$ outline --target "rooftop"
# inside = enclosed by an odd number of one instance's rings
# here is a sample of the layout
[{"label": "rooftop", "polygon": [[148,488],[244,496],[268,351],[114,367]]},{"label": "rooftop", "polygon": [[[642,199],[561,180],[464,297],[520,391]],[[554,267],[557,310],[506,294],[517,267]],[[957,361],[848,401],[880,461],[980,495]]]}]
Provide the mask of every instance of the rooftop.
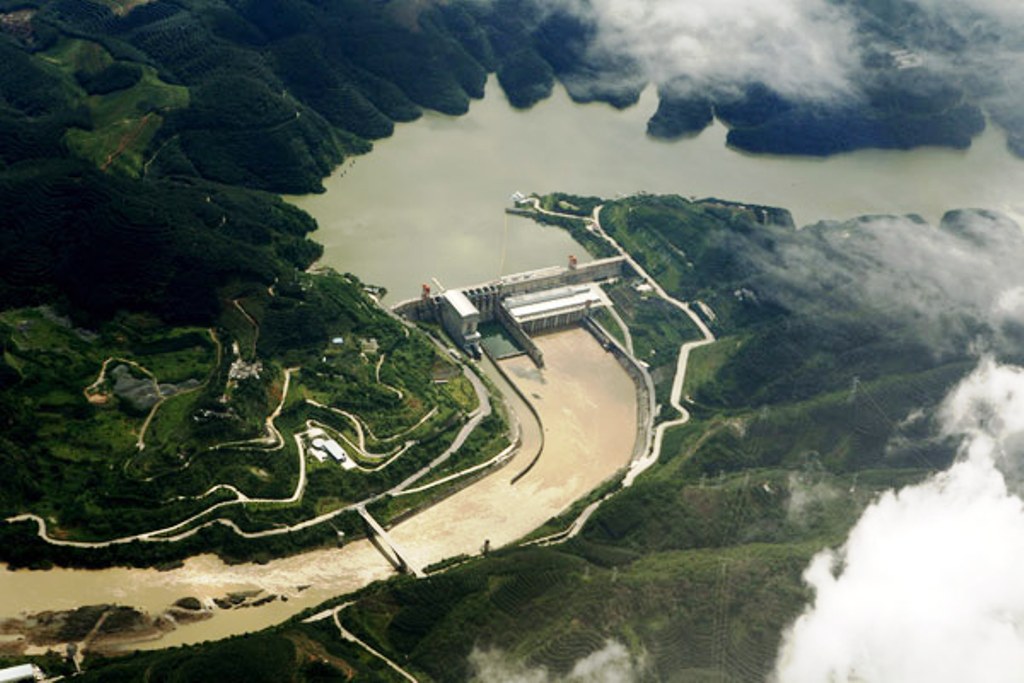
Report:
[{"label": "rooftop", "polygon": [[465,318],[474,315],[479,315],[479,311],[464,293],[464,291],[452,289],[444,292],[442,296],[455,310],[461,317]]},{"label": "rooftop", "polygon": [[590,284],[555,288],[538,292],[510,297],[503,303],[513,318],[520,322],[538,319],[591,306],[601,306],[607,303],[603,294],[598,286]]},{"label": "rooftop", "polygon": [[35,667],[31,664],[24,664],[16,666],[0,669],[0,683],[32,680],[36,680],[35,671]]}]

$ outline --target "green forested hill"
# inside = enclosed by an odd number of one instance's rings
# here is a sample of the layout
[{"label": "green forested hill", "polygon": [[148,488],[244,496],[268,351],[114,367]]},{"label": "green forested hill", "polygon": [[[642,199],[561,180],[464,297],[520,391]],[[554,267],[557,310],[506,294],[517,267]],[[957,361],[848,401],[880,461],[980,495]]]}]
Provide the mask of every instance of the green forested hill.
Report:
[{"label": "green forested hill", "polygon": [[[0,91],[18,125],[31,128],[47,123],[45,117],[76,107],[90,111],[76,121],[108,154],[121,153],[125,144],[144,159],[144,166],[131,168],[131,175],[152,177],[191,175],[226,183],[289,192],[316,190],[322,177],[349,152],[367,150],[364,140],[389,135],[393,121],[415,119],[421,106],[457,114],[466,110],[469,95],[481,96],[485,72],[452,35],[429,24],[422,30],[400,24],[387,7],[358,0],[318,5],[298,0],[279,2],[156,2],[143,4],[125,15],[91,0],[62,0],[54,2],[4,3],[21,12],[23,30],[6,32],[3,48],[9,64]],[[135,96],[122,114],[143,130],[104,131],[103,110],[130,93]],[[173,102],[155,95],[153,86],[181,89],[183,95]]]},{"label": "green forested hill", "polygon": [[[636,102],[649,77],[629,57],[591,48],[600,31],[586,12],[546,7],[531,0],[496,0],[490,3],[339,0],[325,4],[306,0],[163,0],[125,5],[97,0],[5,0],[0,3],[0,50],[5,68],[0,75],[0,162],[7,165],[24,158],[70,154],[135,178],[196,177],[229,184],[292,193],[318,190],[321,178],[347,154],[367,151],[371,140],[391,134],[394,122],[415,119],[424,107],[456,115],[466,111],[470,98],[481,97],[487,71],[495,71],[513,106],[528,107],[547,96],[558,78],[577,102],[604,101],[621,108]],[[824,104],[784,97],[758,81],[682,95],[677,81],[657,82],[662,102],[648,129],[653,136],[669,137],[701,130],[716,116],[731,128],[730,143],[748,150],[780,153],[827,154],[865,147],[964,146],[985,126],[980,110],[957,77],[927,69],[897,70],[881,54],[858,75],[857,96]],[[860,7],[865,40],[887,40],[894,27]],[[1001,114],[999,120],[1009,126],[1015,118]]]},{"label": "green forested hill", "polygon": [[304,238],[315,226],[308,216],[275,197],[200,181],[142,183],[102,172],[82,162],[68,159],[20,165],[0,174],[0,200],[4,205],[5,228],[0,234],[0,260],[5,274],[0,282],[0,308],[55,302],[66,304],[69,312],[81,320],[104,320],[121,309],[153,311],[169,322],[210,323],[220,310],[215,289],[233,278],[250,279],[268,284],[291,267],[303,268],[319,255],[320,247]]},{"label": "green forested hill", "polygon": [[[304,272],[322,250],[306,236],[316,227],[312,218],[268,192],[311,192],[346,154],[367,151],[370,139],[391,133],[393,121],[415,119],[423,106],[458,114],[481,94],[486,73],[458,39],[473,45],[474,26],[429,10],[418,21],[416,3],[257,1],[116,2],[57,0],[0,3],[0,439],[9,474],[0,485],[0,516],[39,512],[65,537],[110,538],[179,521],[224,499],[216,484],[228,481],[285,504],[294,484],[296,458],[274,458],[264,441],[267,416],[278,406],[285,430],[301,431],[307,417],[346,431],[353,426],[304,400],[347,407],[383,435],[402,428],[423,445],[395,466],[372,476],[345,475],[330,467],[310,474],[307,495],[281,513],[295,522],[390,487],[448,446],[476,397],[424,337],[411,335],[369,301],[356,278]],[[246,557],[285,553],[334,539],[334,529],[322,526],[276,543],[244,542],[223,528],[206,529],[184,544],[114,546],[112,553],[64,553],[22,525],[4,525],[3,560],[20,564],[150,564],[211,549]],[[503,422],[496,415],[475,434],[467,458],[489,456],[504,446]],[[234,515],[243,526],[266,526],[273,513],[250,517],[238,505]],[[276,448],[296,454],[291,435]],[[301,366],[310,370],[284,388]]]},{"label": "green forested hill", "polygon": [[320,180],[348,154],[367,151],[371,139],[391,134],[394,122],[417,118],[423,106],[451,113],[465,112],[470,97],[481,97],[486,69],[496,66],[491,46],[477,22],[464,11],[349,0],[322,4],[298,0],[231,2],[216,0],[119,4],[88,0],[20,1],[0,2],[0,194],[5,207],[0,245],[0,306],[58,301],[76,316],[108,316],[120,308],[151,310],[169,319],[211,320],[217,305],[212,291],[229,277],[270,281],[284,269],[309,265],[319,249],[303,239],[314,222],[269,196],[239,188],[301,193],[320,189]]}]

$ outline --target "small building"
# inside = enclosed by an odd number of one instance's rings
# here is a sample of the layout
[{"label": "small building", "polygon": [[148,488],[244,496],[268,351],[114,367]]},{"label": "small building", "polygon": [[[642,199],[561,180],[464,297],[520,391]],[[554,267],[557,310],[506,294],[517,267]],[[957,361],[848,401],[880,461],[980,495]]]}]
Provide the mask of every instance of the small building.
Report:
[{"label": "small building", "polygon": [[325,442],[323,438],[318,437],[311,439],[309,453],[321,463],[325,462],[328,456],[328,455],[325,449]]},{"label": "small building", "polygon": [[31,664],[23,664],[3,669],[0,669],[0,683],[18,683],[30,681],[42,680],[42,672],[35,666]]},{"label": "small building", "polygon": [[477,347],[481,337],[477,328],[480,321],[480,312],[462,290],[446,290],[441,298],[441,318],[446,331],[463,348],[471,351]]},{"label": "small building", "polygon": [[324,448],[331,456],[331,457],[340,462],[348,457],[344,449],[337,442],[332,439],[324,441]]},{"label": "small building", "polygon": [[326,452],[346,470],[355,468],[355,464],[341,445],[337,443],[334,439],[328,439],[324,441],[323,447]]}]

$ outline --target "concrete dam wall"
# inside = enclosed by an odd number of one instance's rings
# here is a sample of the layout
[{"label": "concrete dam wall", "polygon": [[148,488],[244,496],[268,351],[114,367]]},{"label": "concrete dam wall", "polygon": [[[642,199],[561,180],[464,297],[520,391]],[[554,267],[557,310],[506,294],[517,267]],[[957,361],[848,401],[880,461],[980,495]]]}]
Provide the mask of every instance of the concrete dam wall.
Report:
[{"label": "concrete dam wall", "polygon": [[[594,260],[571,268],[559,266],[505,276],[486,283],[460,288],[481,313],[481,322],[488,322],[497,319],[497,310],[502,299],[508,296],[531,293],[563,286],[574,285],[632,275],[632,270],[623,256]],[[440,294],[400,302],[392,308],[395,313],[410,320],[438,321],[441,302]]]}]

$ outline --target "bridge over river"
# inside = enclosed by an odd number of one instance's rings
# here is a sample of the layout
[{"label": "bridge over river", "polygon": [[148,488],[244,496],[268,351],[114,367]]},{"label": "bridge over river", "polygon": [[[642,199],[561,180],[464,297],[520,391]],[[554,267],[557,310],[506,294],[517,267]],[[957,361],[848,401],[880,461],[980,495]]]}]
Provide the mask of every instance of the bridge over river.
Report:
[{"label": "bridge over river", "polygon": [[391,564],[399,571],[411,573],[418,578],[422,578],[426,576],[423,568],[409,561],[409,555],[398,546],[390,535],[368,511],[364,505],[360,505],[355,508],[367,525],[368,535],[371,541]]}]

